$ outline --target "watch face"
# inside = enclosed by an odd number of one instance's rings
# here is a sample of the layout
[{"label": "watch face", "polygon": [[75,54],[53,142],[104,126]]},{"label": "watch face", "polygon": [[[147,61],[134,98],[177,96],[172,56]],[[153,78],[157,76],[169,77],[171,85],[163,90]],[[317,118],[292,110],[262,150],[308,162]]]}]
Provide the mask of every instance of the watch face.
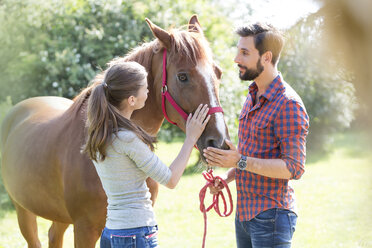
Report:
[{"label": "watch face", "polygon": [[240,160],[238,164],[239,169],[244,170],[245,169],[247,164],[246,165],[246,161],[242,160]]}]

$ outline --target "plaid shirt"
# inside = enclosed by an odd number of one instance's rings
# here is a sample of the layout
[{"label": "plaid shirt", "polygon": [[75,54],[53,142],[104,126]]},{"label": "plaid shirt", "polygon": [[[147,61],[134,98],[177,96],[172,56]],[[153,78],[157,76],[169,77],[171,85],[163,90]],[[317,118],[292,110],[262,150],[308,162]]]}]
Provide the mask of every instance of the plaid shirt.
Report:
[{"label": "plaid shirt", "polygon": [[[263,95],[260,96],[256,104],[254,104],[258,87],[254,81],[249,87],[249,92],[239,118],[239,142],[238,149],[241,154],[250,157],[265,159],[272,159],[279,158],[285,161],[287,167],[291,174],[291,179],[299,179],[304,172],[304,168],[306,153],[305,139],[308,132],[309,122],[308,115],[300,97],[297,94],[289,85],[282,80],[281,75],[278,75],[269,86]],[[272,178],[263,176],[247,171],[236,170],[237,200],[237,216],[240,221],[246,221],[250,220],[263,211],[273,208],[279,208],[288,209],[295,211],[294,189],[289,185],[289,180]]]}]

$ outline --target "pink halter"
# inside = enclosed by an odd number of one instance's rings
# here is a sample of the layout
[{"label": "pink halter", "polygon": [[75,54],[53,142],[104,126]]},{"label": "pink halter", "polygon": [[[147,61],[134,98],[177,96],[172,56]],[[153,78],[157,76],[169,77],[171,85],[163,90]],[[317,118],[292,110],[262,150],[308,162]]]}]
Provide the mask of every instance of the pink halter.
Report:
[{"label": "pink halter", "polygon": [[[183,118],[186,122],[188,115],[175,101],[168,92],[167,83],[166,72],[167,74],[166,67],[166,63],[167,51],[164,47],[163,58],[163,76],[161,94],[162,92],[162,109],[164,116],[167,120],[168,122],[177,126],[178,126],[176,122],[171,121],[167,115],[166,110],[165,104],[166,98],[176,110]],[[213,114],[218,112],[222,112],[223,114],[223,110],[222,107],[212,107],[214,108],[210,108],[208,114]]]}]

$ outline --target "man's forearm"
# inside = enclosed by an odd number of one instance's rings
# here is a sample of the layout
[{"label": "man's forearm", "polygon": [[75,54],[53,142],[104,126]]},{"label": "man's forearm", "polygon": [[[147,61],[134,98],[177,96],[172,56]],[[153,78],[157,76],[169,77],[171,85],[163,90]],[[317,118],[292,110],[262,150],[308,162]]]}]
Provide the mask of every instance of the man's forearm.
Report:
[{"label": "man's forearm", "polygon": [[250,157],[248,157],[247,160],[247,165],[246,170],[263,176],[274,178],[286,179],[290,179],[291,178],[291,174],[286,165],[285,161],[281,159],[262,159]]},{"label": "man's forearm", "polygon": [[227,182],[225,183],[229,183],[234,180],[235,180],[236,168],[230,168],[226,173],[224,176],[224,178],[223,179]]}]

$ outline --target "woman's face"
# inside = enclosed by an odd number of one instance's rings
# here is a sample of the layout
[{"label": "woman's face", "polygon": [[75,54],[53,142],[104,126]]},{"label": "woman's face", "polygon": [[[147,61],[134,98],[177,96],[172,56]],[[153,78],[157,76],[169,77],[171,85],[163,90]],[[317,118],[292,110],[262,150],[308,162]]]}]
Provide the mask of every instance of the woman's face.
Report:
[{"label": "woman's face", "polygon": [[137,96],[135,97],[135,101],[134,108],[135,110],[143,108],[147,99],[149,90],[148,89],[148,84],[146,79],[144,79],[144,83],[143,84],[139,90]]}]

